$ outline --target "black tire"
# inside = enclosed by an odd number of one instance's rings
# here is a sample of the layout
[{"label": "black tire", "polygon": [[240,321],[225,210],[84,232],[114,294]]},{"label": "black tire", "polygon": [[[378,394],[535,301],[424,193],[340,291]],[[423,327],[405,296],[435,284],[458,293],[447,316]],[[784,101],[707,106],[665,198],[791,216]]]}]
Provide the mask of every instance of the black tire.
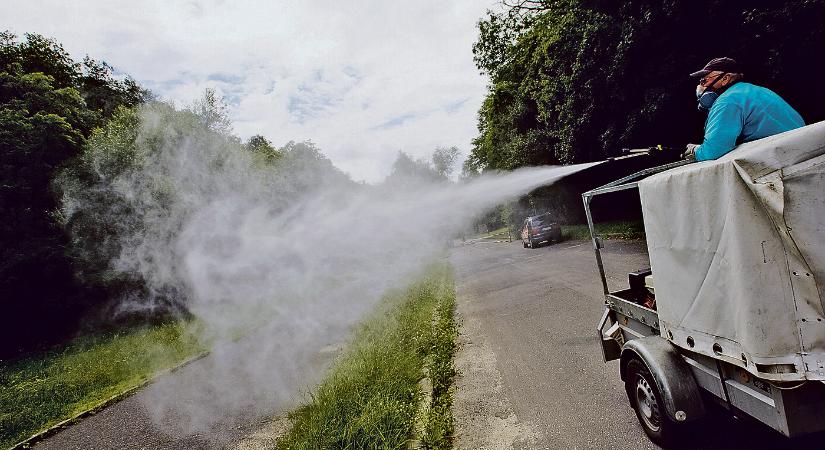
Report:
[{"label": "black tire", "polygon": [[625,389],[630,403],[644,431],[653,442],[664,448],[673,448],[684,443],[681,439],[687,436],[686,429],[688,425],[675,422],[668,416],[658,387],[645,363],[635,357],[628,362],[625,384]]},{"label": "black tire", "polygon": [[523,248],[528,248],[528,244],[527,243],[523,241],[522,244],[523,242]]},{"label": "black tire", "polygon": [[530,242],[530,247],[533,249],[537,248],[537,244],[536,241],[532,240]]}]

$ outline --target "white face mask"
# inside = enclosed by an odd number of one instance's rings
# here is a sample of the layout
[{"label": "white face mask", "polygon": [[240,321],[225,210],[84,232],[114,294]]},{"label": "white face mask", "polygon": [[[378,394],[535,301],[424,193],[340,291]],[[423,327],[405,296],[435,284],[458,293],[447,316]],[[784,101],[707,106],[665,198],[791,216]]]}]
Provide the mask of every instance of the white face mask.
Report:
[{"label": "white face mask", "polygon": [[708,89],[709,87],[714,85],[723,77],[728,73],[724,72],[717,76],[706,86],[698,85],[696,89],[696,95],[698,103],[697,108],[701,111],[708,111],[715,101],[719,96],[718,93]]},{"label": "white face mask", "polygon": [[697,108],[701,111],[709,111],[711,107],[716,100],[719,96],[719,94],[710,90],[709,92],[703,92],[697,95],[697,102],[698,100]]}]

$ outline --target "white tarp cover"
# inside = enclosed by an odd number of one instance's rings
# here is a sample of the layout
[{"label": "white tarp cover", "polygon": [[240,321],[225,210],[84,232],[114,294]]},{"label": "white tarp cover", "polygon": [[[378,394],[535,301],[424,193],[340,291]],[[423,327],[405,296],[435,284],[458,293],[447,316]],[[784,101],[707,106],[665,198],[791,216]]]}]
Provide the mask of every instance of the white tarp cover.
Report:
[{"label": "white tarp cover", "polygon": [[[760,377],[776,380],[825,380],[825,260],[825,121],[745,144],[717,160],[690,164],[658,174],[642,181],[639,188],[655,285],[661,332],[679,346],[733,363]],[[688,337],[695,343],[691,349]]]}]

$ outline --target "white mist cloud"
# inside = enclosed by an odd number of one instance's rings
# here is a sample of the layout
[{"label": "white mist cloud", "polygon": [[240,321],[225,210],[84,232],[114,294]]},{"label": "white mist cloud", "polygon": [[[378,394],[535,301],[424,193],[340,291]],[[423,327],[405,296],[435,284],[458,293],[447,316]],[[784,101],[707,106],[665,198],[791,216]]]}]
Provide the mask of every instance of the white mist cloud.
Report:
[{"label": "white mist cloud", "polygon": [[[174,255],[181,290],[191,294],[189,309],[219,336],[228,336],[253,314],[265,323],[239,344],[221,343],[198,372],[185,379],[175,378],[152,388],[147,406],[161,423],[173,424],[170,434],[208,433],[215,426],[246,417],[266,416],[273,406],[298,399],[297,392],[311,389],[319,374],[313,372],[313,361],[326,345],[346,342],[351,327],[363,318],[389,289],[404,287],[429,263],[443,255],[445,243],[487,208],[593,164],[523,169],[501,176],[486,175],[466,184],[435,183],[370,186],[334,183],[288,201],[286,208],[272,208],[277,199],[289,198],[287,185],[271,185],[266,180],[249,176],[242,163],[227,164],[218,172],[197,160],[188,160],[195,152],[168,149],[171,159],[162,163],[179,171],[171,174],[179,190],[186,190],[194,208],[179,233],[167,241],[153,242],[151,261],[165,261],[165,255]],[[155,266],[142,266],[144,279],[157,277]],[[200,171],[208,171],[210,176],[199,176]]]},{"label": "white mist cloud", "polygon": [[377,0],[357,2],[283,2],[249,1],[125,2],[13,0],[0,3],[5,26],[15,33],[35,32],[56,38],[78,59],[87,53],[131,75],[165,99],[187,105],[208,87],[214,88],[228,99],[236,133],[244,138],[261,133],[278,145],[291,140],[312,140],[342,169],[358,180],[379,181],[387,172],[399,149],[418,157],[428,156],[436,146],[457,146],[466,154],[476,133],[476,113],[485,93],[485,81],[472,62],[471,46],[476,37],[475,25],[488,8],[497,8],[496,2],[489,0],[390,2]]},{"label": "white mist cloud", "polygon": [[[190,116],[157,103],[142,108],[129,164],[107,159],[108,152],[92,151],[90,165],[99,176],[93,186],[78,188],[75,182],[64,183],[63,214],[80,250],[96,250],[108,241],[109,253],[79,252],[92,260],[107,259],[112,270],[146,286],[137,293],[123,286],[122,306],[126,311],[153,307],[173,298],[182,304],[218,342],[213,354],[185,377],[171,377],[147,391],[146,404],[160,423],[168,425],[171,434],[210,433],[213,427],[245,417],[272,414],[271,408],[293,397],[319,375],[313,361],[327,345],[345,342],[352,327],[368,313],[388,290],[405,286],[428,264],[444,254],[445,244],[489,208],[590,165],[522,169],[498,176],[489,173],[461,184],[400,178],[376,186],[353,183],[303,144],[269,166],[231,141],[193,122]],[[251,332],[239,343],[230,342],[239,331]],[[110,143],[91,143],[109,149]]]}]

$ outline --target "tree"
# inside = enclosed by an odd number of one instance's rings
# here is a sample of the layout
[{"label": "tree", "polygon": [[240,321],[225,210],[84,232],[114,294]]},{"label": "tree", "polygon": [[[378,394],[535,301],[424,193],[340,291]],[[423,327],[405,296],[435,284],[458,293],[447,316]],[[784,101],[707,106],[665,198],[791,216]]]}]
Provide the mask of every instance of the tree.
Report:
[{"label": "tree", "polygon": [[8,31],[0,32],[0,67],[8,68],[15,64],[19,66],[19,73],[41,73],[50,75],[54,80],[54,86],[59,87],[75,86],[82,73],[81,64],[75,62],[60,44],[55,41],[37,34],[26,34],[24,40],[18,42],[17,36]]},{"label": "tree", "polygon": [[460,181],[468,181],[481,175],[480,168],[476,166],[474,161],[472,158],[468,158],[463,162],[460,177],[459,176]]},{"label": "tree", "polygon": [[18,41],[17,36],[8,31],[0,32],[0,67],[9,68],[17,65],[19,73],[42,73],[53,77],[52,85],[56,88],[75,88],[86,103],[88,109],[98,112],[100,116],[96,125],[100,125],[102,120],[110,116],[119,105],[132,106],[143,102],[151,97],[151,93],[139,85],[133,78],[126,76],[122,81],[114,78],[112,67],[105,62],[92,59],[87,55],[81,63],[74,61],[65,49],[58,42],[37,34],[28,33],[22,41]]},{"label": "tree", "polygon": [[392,166],[390,175],[385,179],[385,183],[396,186],[409,186],[436,181],[440,181],[445,179],[432,165],[429,161],[422,159],[415,159],[403,151],[399,151],[398,155]]},{"label": "tree", "polygon": [[434,170],[444,179],[448,179],[455,169],[455,165],[459,154],[459,149],[454,146],[450,147],[437,147],[432,156],[432,165]]},{"label": "tree", "polygon": [[[213,130],[211,110],[201,110],[204,117],[189,109],[181,110],[162,102],[152,102],[133,108],[118,108],[109,122],[92,133],[81,155],[62,171],[55,183],[59,188],[61,224],[72,237],[71,255],[82,280],[106,293],[105,299],[96,307],[119,320],[144,321],[189,313],[192,285],[187,284],[186,253],[180,249],[187,224],[209,220],[205,213],[219,207],[221,213],[234,217],[246,208],[265,208],[272,214],[299,207],[299,199],[324,191],[323,197],[332,201],[333,194],[353,184],[347,175],[336,168],[312,142],[290,143],[276,151],[263,136],[255,136],[244,145],[236,137]],[[260,165],[259,156],[281,155]],[[118,308],[124,304],[130,305],[129,309]]]},{"label": "tree", "polygon": [[0,328],[0,354],[7,354],[21,346],[37,341],[42,330],[34,325],[35,321],[50,330],[66,330],[59,318],[67,315],[78,295],[72,277],[72,269],[62,253],[67,241],[48,213],[56,206],[49,186],[52,176],[65,160],[75,154],[84,140],[83,134],[93,122],[94,116],[87,110],[79,93],[73,88],[54,89],[54,78],[40,73],[27,74],[0,72],[0,177],[0,214],[4,219],[0,224],[0,297],[3,301]]},{"label": "tree", "polygon": [[331,160],[325,156],[317,146],[311,141],[298,142],[290,141],[277,151],[283,156],[274,165],[282,182],[276,187],[287,196],[292,196],[296,194],[310,195],[323,189],[334,192],[333,186],[349,185],[353,183],[347,174],[335,167]]},{"label": "tree", "polygon": [[94,293],[82,290],[75,280],[73,263],[65,254],[69,241],[55,219],[56,200],[51,183],[56,173],[70,160],[79,154],[92,130],[102,125],[117,105],[139,103],[147,93],[135,83],[114,80],[107,66],[87,58],[85,65],[75,62],[57,42],[35,34],[27,34],[22,42],[9,32],[1,32],[0,37],[0,214],[4,219],[0,225],[0,298],[3,310],[0,316],[0,356],[57,338],[70,331],[88,304],[94,300]]},{"label": "tree", "polygon": [[218,97],[214,89],[208,88],[204,92],[203,96],[195,101],[188,109],[191,112],[209,129],[225,136],[232,136],[232,125],[228,113],[228,106],[224,99]]},{"label": "tree", "polygon": [[491,13],[479,23],[479,37],[473,49],[477,68],[490,77],[489,91],[480,109],[478,120],[479,135],[474,141],[468,164],[479,169],[509,169],[531,165],[585,162],[618,155],[621,148],[660,144],[678,145],[701,140],[703,117],[696,113],[692,94],[695,81],[686,76],[715,56],[730,55],[746,65],[746,80],[770,87],[790,102],[809,123],[825,118],[825,89],[818,80],[818,72],[810,69],[810,60],[825,44],[825,25],[814,18],[825,16],[825,0],[797,0],[781,3],[769,1],[669,0],[663,3],[646,0],[615,2],[604,0],[509,0],[503,13]]},{"label": "tree", "polygon": [[269,163],[276,161],[282,157],[283,153],[274,147],[271,142],[261,135],[254,135],[249,139],[245,145],[246,149],[248,150],[266,162]]},{"label": "tree", "polygon": [[83,74],[78,78],[79,88],[88,107],[101,113],[103,117],[110,117],[119,106],[134,106],[152,98],[151,93],[139,85],[135,80],[128,76],[122,81],[113,78],[113,68],[105,62],[94,60],[86,56],[82,62]]}]

